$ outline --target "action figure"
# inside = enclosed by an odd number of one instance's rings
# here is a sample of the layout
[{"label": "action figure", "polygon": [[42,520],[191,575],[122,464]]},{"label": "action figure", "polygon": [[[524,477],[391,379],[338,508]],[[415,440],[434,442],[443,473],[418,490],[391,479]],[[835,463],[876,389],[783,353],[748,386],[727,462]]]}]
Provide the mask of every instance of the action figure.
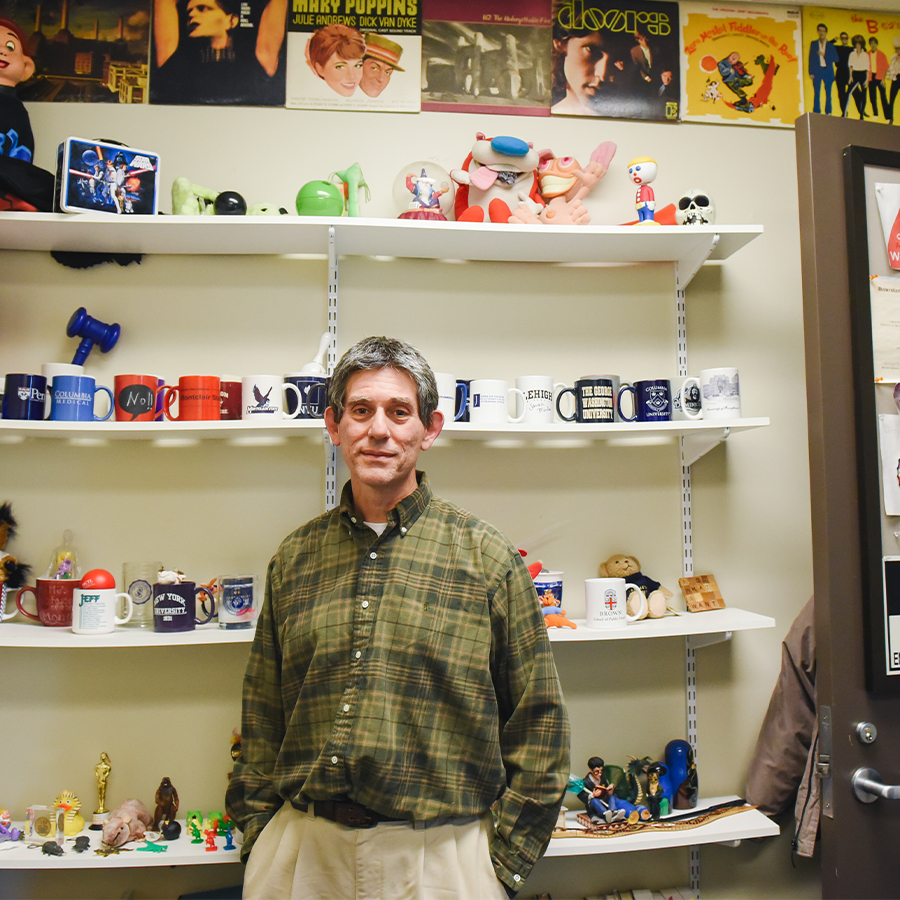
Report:
[{"label": "action figure", "polygon": [[615,786],[610,784],[604,774],[605,761],[599,757],[591,757],[588,761],[589,771],[583,778],[583,789],[577,796],[584,803],[593,823],[596,824],[623,821],[627,818],[629,822],[650,819],[650,812],[645,806],[637,805],[617,796],[615,792]]},{"label": "action figure", "polygon": [[170,823],[175,819],[179,806],[179,800],[177,791],[168,777],[163,777],[155,795],[156,807],[153,820],[152,829],[159,830],[162,823]]},{"label": "action figure", "polygon": [[637,187],[636,200],[635,206],[639,217],[639,224],[654,224],[654,213],[656,205],[653,189],[648,185],[656,179],[658,172],[658,167],[656,161],[649,157],[637,157],[628,164],[628,173],[631,180]]}]

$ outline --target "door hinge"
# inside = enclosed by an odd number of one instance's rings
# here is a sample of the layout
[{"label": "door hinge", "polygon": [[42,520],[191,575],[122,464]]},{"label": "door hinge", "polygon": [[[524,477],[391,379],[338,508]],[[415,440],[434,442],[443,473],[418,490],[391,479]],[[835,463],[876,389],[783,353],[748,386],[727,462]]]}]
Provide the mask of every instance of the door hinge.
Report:
[{"label": "door hinge", "polygon": [[833,818],[832,748],[833,739],[832,719],[830,706],[819,706],[819,730],[815,763],[815,774],[820,778],[821,786],[820,794],[822,815]]}]

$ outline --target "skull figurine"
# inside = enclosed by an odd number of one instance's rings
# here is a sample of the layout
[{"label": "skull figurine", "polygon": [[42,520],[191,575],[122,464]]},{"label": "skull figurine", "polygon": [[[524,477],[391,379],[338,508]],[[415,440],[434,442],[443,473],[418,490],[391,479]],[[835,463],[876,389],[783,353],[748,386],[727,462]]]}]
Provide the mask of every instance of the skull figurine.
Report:
[{"label": "skull figurine", "polygon": [[716,217],[715,205],[707,193],[698,189],[693,189],[679,199],[675,215],[678,225],[710,225],[715,223]]}]

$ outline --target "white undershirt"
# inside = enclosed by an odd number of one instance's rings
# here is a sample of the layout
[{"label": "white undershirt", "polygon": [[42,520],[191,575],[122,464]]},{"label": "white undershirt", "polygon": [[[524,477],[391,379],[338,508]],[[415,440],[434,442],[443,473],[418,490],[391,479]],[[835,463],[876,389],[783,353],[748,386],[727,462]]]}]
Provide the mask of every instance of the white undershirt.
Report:
[{"label": "white undershirt", "polygon": [[388,523],[384,522],[380,523],[376,523],[364,522],[364,524],[370,528],[379,536],[383,533],[386,528]]}]

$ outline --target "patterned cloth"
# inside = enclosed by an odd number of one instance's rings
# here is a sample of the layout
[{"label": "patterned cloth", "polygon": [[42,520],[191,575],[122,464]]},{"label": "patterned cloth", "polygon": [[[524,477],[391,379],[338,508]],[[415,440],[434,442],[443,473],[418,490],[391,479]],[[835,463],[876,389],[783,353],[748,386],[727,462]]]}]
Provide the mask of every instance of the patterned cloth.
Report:
[{"label": "patterned cloth", "polygon": [[424,474],[418,472],[419,487],[392,510],[384,533],[378,537],[356,514],[349,483],[338,506],[287,536],[270,564],[265,597],[245,677],[241,761],[236,764],[226,799],[228,811],[244,832],[243,856],[283,801],[307,802],[345,795],[383,814],[418,821],[483,814],[497,800],[491,857],[499,879],[517,890],[547,846],[567,782],[569,767],[569,728],[552,654],[533,583],[517,550],[495,529],[448,502],[433,497]]}]

